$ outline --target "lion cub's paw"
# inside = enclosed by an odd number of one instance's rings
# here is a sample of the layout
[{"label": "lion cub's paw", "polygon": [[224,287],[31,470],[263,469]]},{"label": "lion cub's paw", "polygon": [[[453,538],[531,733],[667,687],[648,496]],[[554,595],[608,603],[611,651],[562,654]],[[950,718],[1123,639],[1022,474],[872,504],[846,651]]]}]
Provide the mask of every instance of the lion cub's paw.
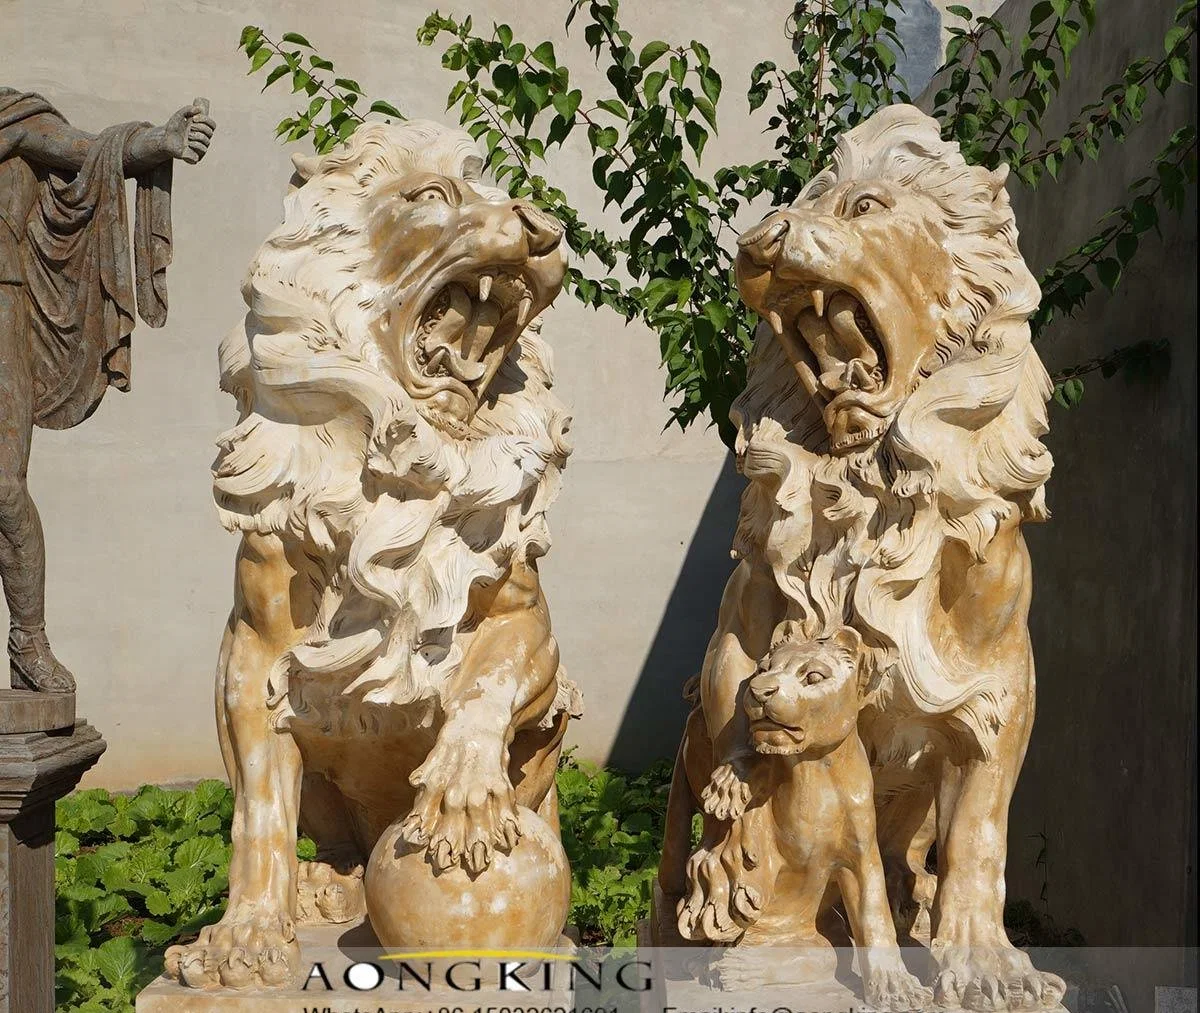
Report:
[{"label": "lion cub's paw", "polygon": [[365,893],[363,887],[364,870],[361,864],[333,865],[323,861],[301,862],[298,871],[297,894],[297,921],[302,924],[340,924],[354,920],[366,914]]},{"label": "lion cub's paw", "polygon": [[169,947],[164,956],[167,974],[188,986],[198,989],[268,987],[282,986],[294,981],[299,971],[300,952],[291,918],[284,914],[264,912],[248,907],[240,907],[229,911],[220,922],[203,928],[194,943]]},{"label": "lion cub's paw", "polygon": [[751,798],[751,787],[734,764],[728,763],[719,766],[713,771],[708,784],[701,794],[701,801],[706,812],[720,820],[734,820],[743,816]]},{"label": "lion cub's paw", "polygon": [[922,985],[919,979],[908,971],[898,950],[894,951],[872,950],[869,955],[864,955],[864,966],[863,984],[866,1004],[869,1009],[883,1011],[912,1011],[928,1009],[933,1003],[933,990]]},{"label": "lion cub's paw", "polygon": [[503,746],[499,745],[485,757],[476,740],[468,743],[449,742],[439,739],[427,760],[412,774],[411,783],[420,788],[412,812],[401,825],[400,835],[412,844],[428,848],[435,870],[442,871],[460,863],[467,872],[477,874],[490,866],[494,850],[511,851],[521,837],[512,785],[503,767]]}]

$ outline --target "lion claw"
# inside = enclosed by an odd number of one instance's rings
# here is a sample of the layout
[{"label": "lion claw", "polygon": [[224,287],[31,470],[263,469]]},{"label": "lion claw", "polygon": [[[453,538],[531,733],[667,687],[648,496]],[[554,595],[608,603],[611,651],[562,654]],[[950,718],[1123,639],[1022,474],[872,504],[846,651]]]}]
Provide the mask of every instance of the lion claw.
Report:
[{"label": "lion claw", "polygon": [[291,918],[285,915],[258,911],[251,908],[237,908],[228,912],[220,922],[203,928],[194,943],[169,947],[165,955],[166,972],[188,987],[207,990],[218,988],[244,989],[257,986],[272,987],[282,985],[295,978],[299,970],[300,952]]},{"label": "lion claw", "polygon": [[509,852],[518,844],[521,835],[513,789],[504,770],[502,744],[497,744],[494,750],[480,749],[477,741],[466,745],[440,739],[427,760],[412,776],[411,782],[420,788],[412,812],[400,826],[399,835],[414,846],[427,848],[434,870],[443,872],[460,864],[470,875],[477,875],[490,866],[495,850]]}]

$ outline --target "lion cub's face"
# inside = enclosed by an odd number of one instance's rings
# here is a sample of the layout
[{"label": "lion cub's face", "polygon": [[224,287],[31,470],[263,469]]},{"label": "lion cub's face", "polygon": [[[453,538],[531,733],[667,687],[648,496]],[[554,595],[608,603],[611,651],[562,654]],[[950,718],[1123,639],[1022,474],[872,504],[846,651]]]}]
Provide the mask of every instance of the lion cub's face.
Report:
[{"label": "lion cub's face", "polygon": [[843,742],[856,728],[859,708],[858,671],[860,641],[855,630],[844,628],[831,637],[817,640],[787,639],[773,647],[748,685],[743,704],[750,720],[750,736],[755,749],[762,754],[797,754],[803,756],[820,756]]},{"label": "lion cub's face", "polygon": [[563,229],[555,219],[526,202],[507,199],[481,183],[430,172],[415,172],[390,181],[375,192],[369,229],[376,279],[395,293],[394,308],[381,323],[381,344],[393,356],[398,375],[425,415],[452,431],[462,431],[486,396],[499,367],[527,324],[550,304],[561,288],[566,266],[560,247]]},{"label": "lion cub's face", "polygon": [[881,436],[920,377],[920,368],[937,339],[947,333],[948,296],[956,290],[955,267],[947,239],[949,232],[936,202],[918,191],[887,180],[866,178],[825,184],[819,179],[795,205],[777,212],[739,238],[738,285],[743,299],[770,324],[809,394],[822,409],[834,452],[861,446]]}]

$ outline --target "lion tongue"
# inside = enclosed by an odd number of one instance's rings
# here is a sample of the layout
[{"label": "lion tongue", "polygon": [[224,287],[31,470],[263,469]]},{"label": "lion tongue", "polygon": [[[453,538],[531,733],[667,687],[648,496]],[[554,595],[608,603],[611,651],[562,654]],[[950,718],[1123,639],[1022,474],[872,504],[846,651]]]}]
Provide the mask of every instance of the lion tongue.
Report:
[{"label": "lion tongue", "polygon": [[448,304],[443,314],[436,322],[425,337],[424,344],[426,352],[432,356],[438,347],[450,349],[463,333],[471,319],[473,304],[469,294],[462,286],[455,284],[446,289]]},{"label": "lion tongue", "polygon": [[[493,302],[484,302],[477,305],[473,316],[463,333],[461,339],[461,353],[464,359],[475,362],[482,359],[491,341],[501,316],[501,307]],[[480,375],[484,372],[481,364]]]},{"label": "lion tongue", "polygon": [[463,285],[454,284],[447,288],[449,304],[443,315],[431,329],[425,340],[425,347],[434,368],[444,367],[456,378],[465,383],[475,383],[485,374],[487,366],[476,360],[486,348],[494,329],[500,311],[489,302],[477,306]]},{"label": "lion tongue", "polygon": [[841,353],[838,357],[844,362],[860,360],[865,364],[868,371],[878,364],[876,353],[858,326],[855,318],[858,308],[858,302],[846,292],[839,292],[830,300],[827,315],[831,325],[838,339],[837,343]]}]

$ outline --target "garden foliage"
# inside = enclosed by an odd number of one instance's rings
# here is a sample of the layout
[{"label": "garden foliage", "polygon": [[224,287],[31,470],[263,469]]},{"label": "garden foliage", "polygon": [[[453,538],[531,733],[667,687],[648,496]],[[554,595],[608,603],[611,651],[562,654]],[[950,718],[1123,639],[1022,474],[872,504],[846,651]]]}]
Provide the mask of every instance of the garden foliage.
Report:
[{"label": "garden foliage", "polygon": [[[208,779],[187,792],[147,786],[129,797],[94,789],[74,793],[57,804],[56,910],[57,1008],[61,1013],[128,1013],[137,992],[162,971],[163,952],[169,944],[189,940],[224,913],[233,797],[225,783]],[[670,768],[660,764],[640,776],[627,776],[563,758],[558,774],[563,842],[574,872],[570,918],[587,945],[633,944],[638,919],[646,916],[661,838]],[[314,843],[302,838],[297,849],[301,860],[315,857]]]}]

